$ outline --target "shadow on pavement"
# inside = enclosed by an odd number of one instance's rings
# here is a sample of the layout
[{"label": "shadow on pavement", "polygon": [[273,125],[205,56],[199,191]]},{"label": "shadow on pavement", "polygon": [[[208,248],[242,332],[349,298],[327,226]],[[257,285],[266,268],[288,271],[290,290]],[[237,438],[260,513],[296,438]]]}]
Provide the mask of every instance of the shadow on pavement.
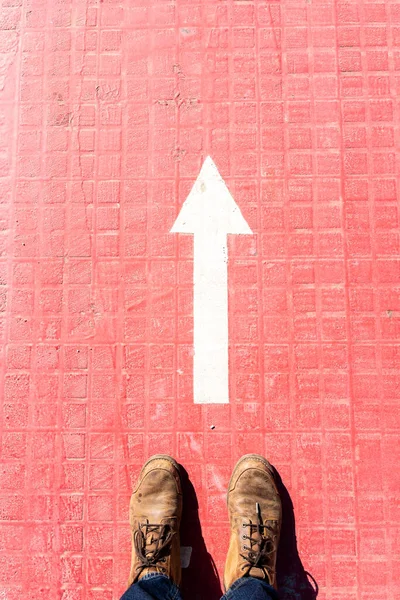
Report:
[{"label": "shadow on pavement", "polygon": [[292,500],[277,470],[274,468],[275,479],[282,503],[282,527],[277,559],[277,576],[279,595],[282,600],[315,600],[318,594],[318,585],[314,578],[304,568],[298,553],[295,526],[295,520]]},{"label": "shadow on pavement", "polygon": [[185,469],[180,465],[183,495],[183,511],[181,529],[181,546],[186,547],[192,547],[192,552],[189,567],[182,570],[182,595],[184,599],[197,600],[207,599],[208,600],[217,600],[222,596],[222,592],[218,574],[215,568],[214,562],[211,556],[207,551],[203,537],[199,519],[197,495]]}]

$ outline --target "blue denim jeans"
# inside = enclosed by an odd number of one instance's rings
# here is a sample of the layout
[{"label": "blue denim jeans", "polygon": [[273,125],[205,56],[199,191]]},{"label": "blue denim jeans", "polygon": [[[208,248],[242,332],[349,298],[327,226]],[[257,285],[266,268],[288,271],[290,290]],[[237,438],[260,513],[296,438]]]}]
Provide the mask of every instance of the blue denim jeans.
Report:
[{"label": "blue denim jeans", "polygon": [[[136,583],[132,584],[128,590],[123,595],[121,600],[182,600],[179,589],[167,576],[156,573],[152,573],[145,576]],[[263,581],[252,577],[246,577],[238,580],[230,587],[221,600],[277,600],[278,596],[276,590]]]}]

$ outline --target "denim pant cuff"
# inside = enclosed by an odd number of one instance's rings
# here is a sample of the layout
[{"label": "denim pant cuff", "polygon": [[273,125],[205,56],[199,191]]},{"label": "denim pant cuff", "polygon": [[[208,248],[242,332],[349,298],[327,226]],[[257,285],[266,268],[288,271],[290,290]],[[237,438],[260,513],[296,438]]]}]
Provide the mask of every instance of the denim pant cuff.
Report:
[{"label": "denim pant cuff", "polygon": [[241,592],[240,588],[245,587],[257,585],[261,585],[267,594],[266,598],[270,598],[272,600],[278,600],[279,596],[275,588],[274,588],[263,580],[250,577],[242,577],[234,582],[224,595],[223,598],[227,600],[233,600],[241,596]]},{"label": "denim pant cuff", "polygon": [[155,578],[162,578],[167,579],[169,580],[168,576],[164,574],[156,572],[151,572],[147,574],[140,578],[140,581],[144,581]]},{"label": "denim pant cuff", "polygon": [[150,583],[155,584],[155,588],[157,588],[159,584],[164,584],[168,582],[168,586],[164,593],[165,593],[165,600],[177,600],[180,596],[180,591],[177,585],[166,575],[156,572],[152,572],[143,576],[138,583],[142,584],[142,586],[147,591],[151,593],[151,591],[146,589],[148,587],[145,582],[149,582],[152,580],[156,580]]}]

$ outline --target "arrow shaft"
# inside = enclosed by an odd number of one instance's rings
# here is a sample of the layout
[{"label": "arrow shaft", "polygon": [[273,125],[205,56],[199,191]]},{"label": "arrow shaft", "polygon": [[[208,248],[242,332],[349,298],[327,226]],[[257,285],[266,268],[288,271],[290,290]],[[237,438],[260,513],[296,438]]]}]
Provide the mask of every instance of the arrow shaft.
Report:
[{"label": "arrow shaft", "polygon": [[229,361],[228,312],[227,237],[226,233],[212,233],[200,232],[194,234],[194,365],[193,369],[194,383],[194,403],[229,403],[229,374],[228,365]]}]

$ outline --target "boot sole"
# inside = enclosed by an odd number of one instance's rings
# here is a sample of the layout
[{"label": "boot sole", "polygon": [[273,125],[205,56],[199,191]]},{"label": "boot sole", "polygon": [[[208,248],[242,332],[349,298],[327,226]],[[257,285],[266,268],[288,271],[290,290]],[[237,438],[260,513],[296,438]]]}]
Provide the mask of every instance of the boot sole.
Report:
[{"label": "boot sole", "polygon": [[227,498],[227,504],[228,502],[228,495],[237,469],[241,463],[248,459],[255,459],[262,463],[268,470],[274,481],[274,474],[272,466],[265,458],[260,455],[256,454],[247,454],[242,456],[236,464],[233,470],[232,475],[229,482]]}]

